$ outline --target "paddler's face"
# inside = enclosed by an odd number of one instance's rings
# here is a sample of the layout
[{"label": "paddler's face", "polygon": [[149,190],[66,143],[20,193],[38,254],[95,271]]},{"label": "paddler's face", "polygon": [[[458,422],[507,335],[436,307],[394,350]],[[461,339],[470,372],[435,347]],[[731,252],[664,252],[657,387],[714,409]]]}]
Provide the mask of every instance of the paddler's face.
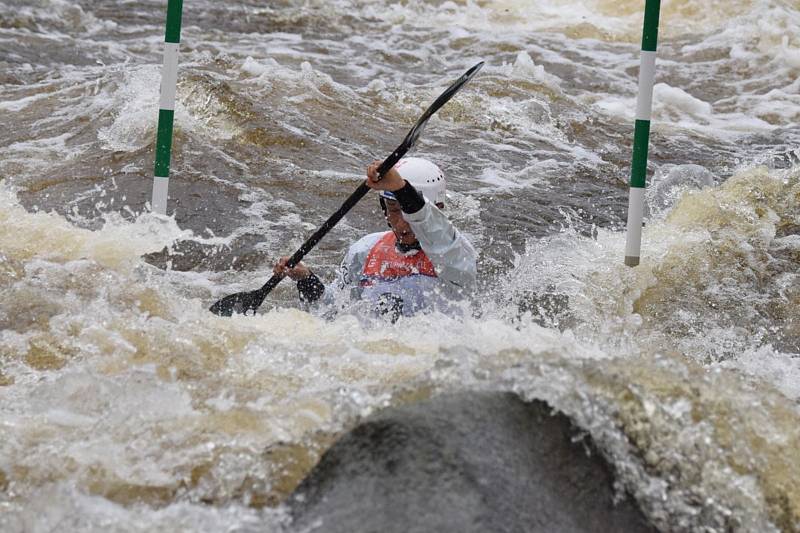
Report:
[{"label": "paddler's face", "polygon": [[395,200],[385,199],[386,211],[385,217],[395,235],[398,242],[407,245],[412,245],[417,242],[416,237],[407,221],[402,217],[402,210],[399,203]]}]

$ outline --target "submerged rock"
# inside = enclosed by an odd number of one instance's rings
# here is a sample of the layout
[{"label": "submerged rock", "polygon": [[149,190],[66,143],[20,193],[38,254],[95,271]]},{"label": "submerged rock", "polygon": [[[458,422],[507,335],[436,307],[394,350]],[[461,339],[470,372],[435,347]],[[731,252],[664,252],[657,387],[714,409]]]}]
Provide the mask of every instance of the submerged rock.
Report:
[{"label": "submerged rock", "polygon": [[589,438],[576,438],[580,433],[564,414],[556,413],[544,402],[526,403],[512,393],[461,393],[442,396],[410,406],[387,409],[368,418],[329,449],[288,500],[294,531],[355,532],[505,532],[654,531],[629,497],[614,505],[613,477],[609,466],[594,450]]}]

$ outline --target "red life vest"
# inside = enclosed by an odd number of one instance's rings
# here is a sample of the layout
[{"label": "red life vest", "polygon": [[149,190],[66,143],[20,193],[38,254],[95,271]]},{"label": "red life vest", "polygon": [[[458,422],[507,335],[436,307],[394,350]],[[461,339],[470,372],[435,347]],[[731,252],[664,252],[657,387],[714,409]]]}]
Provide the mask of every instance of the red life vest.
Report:
[{"label": "red life vest", "polygon": [[403,255],[396,249],[396,235],[392,232],[387,232],[372,248],[368,254],[362,270],[361,285],[371,285],[372,280],[378,279],[383,280],[390,280],[413,275],[423,275],[433,277],[437,277],[433,264],[422,250],[412,255]]}]

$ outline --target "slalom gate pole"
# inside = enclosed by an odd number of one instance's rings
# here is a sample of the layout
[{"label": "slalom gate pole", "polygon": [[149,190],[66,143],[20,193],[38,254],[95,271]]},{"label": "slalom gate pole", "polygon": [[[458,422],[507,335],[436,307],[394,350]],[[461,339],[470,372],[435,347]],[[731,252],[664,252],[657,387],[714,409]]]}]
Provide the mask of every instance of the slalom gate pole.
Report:
[{"label": "slalom gate pole", "polygon": [[166,215],[172,140],[173,133],[174,111],[177,77],[178,58],[183,0],[168,0],[163,61],[159,111],[155,157],[154,179],[151,205],[152,211],[162,215]]},{"label": "slalom gate pole", "polygon": [[655,67],[660,6],[660,0],[646,0],[644,19],[634,137],[631,171],[625,257],[625,265],[633,267],[639,265],[644,207],[644,194],[646,183],[647,162]]}]

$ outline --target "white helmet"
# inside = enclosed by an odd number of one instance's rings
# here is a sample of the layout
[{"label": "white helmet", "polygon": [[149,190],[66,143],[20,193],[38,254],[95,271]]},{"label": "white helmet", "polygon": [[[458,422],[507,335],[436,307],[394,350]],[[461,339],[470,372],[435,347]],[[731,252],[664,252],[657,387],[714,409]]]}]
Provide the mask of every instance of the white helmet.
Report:
[{"label": "white helmet", "polygon": [[[426,159],[415,157],[409,157],[400,160],[394,167],[403,178],[408,182],[433,204],[444,203],[445,199],[446,184],[443,172],[437,165]],[[392,199],[394,199],[394,195],[390,192],[386,191],[381,191],[381,196]]]}]

